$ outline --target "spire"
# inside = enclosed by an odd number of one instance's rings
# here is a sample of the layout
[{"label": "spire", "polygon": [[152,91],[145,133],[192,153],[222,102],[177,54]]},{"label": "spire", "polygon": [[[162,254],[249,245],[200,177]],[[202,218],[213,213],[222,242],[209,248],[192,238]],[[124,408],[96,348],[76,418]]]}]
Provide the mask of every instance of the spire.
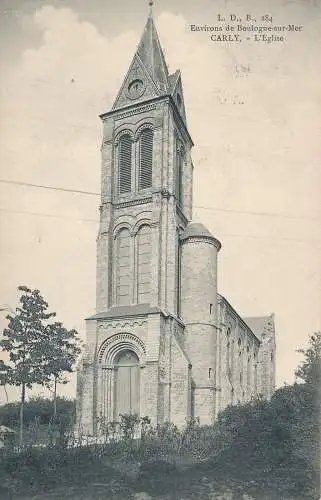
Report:
[{"label": "spire", "polygon": [[[149,13],[145,27],[131,64],[116,98],[112,110],[118,109],[128,105],[164,95],[170,94],[173,96],[179,94],[180,103],[182,99],[182,92],[180,74],[178,71],[173,75],[169,75],[162,48],[158,36],[154,22],[152,9],[153,5],[153,0],[149,0]],[[179,110],[184,121],[186,121],[184,108],[184,104],[182,103]]]},{"label": "spire", "polygon": [[169,91],[168,70],[153,19],[153,14],[152,9],[153,5],[153,1],[149,0],[150,11],[144,31],[138,46],[137,53],[152,79],[159,89],[163,91]]}]

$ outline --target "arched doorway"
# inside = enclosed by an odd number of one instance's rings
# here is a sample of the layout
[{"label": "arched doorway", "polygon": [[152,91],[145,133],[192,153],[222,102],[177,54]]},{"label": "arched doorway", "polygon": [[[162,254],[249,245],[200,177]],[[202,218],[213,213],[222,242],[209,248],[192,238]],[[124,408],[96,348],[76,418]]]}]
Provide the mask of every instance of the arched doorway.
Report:
[{"label": "arched doorway", "polygon": [[140,371],[139,360],[136,354],[130,350],[123,350],[114,358],[115,382],[114,394],[115,396],[114,407],[115,411],[114,416],[115,421],[119,421],[119,414],[140,414]]}]

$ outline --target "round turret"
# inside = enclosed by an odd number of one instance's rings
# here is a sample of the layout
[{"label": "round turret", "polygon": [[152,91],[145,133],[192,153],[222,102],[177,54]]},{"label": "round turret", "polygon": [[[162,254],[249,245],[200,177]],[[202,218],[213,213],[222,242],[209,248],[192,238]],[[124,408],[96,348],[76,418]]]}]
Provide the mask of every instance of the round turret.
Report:
[{"label": "round turret", "polygon": [[182,241],[188,240],[190,238],[204,238],[204,239],[208,238],[212,240],[217,249],[218,252],[221,248],[221,244],[210,232],[202,223],[190,223],[186,228],[181,234],[180,239]]},{"label": "round turret", "polygon": [[180,236],[181,244],[181,317],[185,325],[185,348],[191,360],[194,386],[192,398],[192,406],[194,410],[194,416],[199,417],[201,424],[208,425],[213,423],[215,416],[215,405],[217,322],[217,253],[221,247],[220,243],[201,223],[190,223]]},{"label": "round turret", "polygon": [[208,230],[202,223],[190,223],[180,236],[181,246],[181,261],[182,265],[181,274],[182,278],[181,307],[182,318],[184,322],[198,321],[211,323],[215,321],[216,313],[217,275],[217,252],[221,249],[221,244]]}]

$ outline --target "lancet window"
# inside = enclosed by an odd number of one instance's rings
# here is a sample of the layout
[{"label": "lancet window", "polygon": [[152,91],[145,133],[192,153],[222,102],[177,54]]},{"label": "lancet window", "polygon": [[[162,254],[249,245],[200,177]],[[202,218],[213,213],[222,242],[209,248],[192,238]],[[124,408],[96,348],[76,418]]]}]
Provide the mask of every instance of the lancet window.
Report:
[{"label": "lancet window", "polygon": [[132,140],[129,134],[127,134],[122,136],[119,142],[119,153],[118,157],[119,167],[119,193],[123,194],[131,192],[132,178]]},{"label": "lancet window", "polygon": [[153,140],[154,134],[151,128],[146,126],[136,137],[136,140],[132,137],[131,132],[123,132],[118,142],[118,149],[116,154],[116,158],[118,162],[118,195],[124,195],[130,193],[134,193],[152,187],[153,167]]},{"label": "lancet window", "polygon": [[130,299],[131,270],[130,239],[130,234],[128,229],[124,228],[119,231],[116,237],[115,243],[116,251],[116,260],[115,258],[116,268],[115,278],[116,284],[116,303],[119,305],[130,305]]},{"label": "lancet window", "polygon": [[149,302],[150,291],[151,285],[151,230],[149,226],[145,225],[139,229],[136,237],[137,241],[137,260],[138,258],[137,267],[137,302],[142,303]]},{"label": "lancet window", "polygon": [[139,140],[139,165],[138,182],[138,186],[139,190],[140,190],[152,187],[153,148],[153,131],[149,128],[143,130],[140,135]]}]

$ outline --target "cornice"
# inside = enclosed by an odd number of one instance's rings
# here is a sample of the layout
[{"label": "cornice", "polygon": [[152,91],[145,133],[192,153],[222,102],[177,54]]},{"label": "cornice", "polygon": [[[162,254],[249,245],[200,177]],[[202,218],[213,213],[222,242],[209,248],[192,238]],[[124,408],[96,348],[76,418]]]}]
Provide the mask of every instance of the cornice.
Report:
[{"label": "cornice", "polygon": [[148,197],[136,199],[120,202],[114,202],[112,205],[116,208],[124,208],[132,206],[140,205],[153,202],[153,197],[151,196]]},{"label": "cornice", "polygon": [[[259,344],[260,345],[261,344],[261,340],[259,339],[245,322],[241,316],[239,316],[239,315],[233,307],[223,295],[217,294],[219,304],[225,304],[226,308],[224,316],[226,317],[226,313],[228,312],[232,316],[234,320],[238,321],[245,329],[245,331],[250,333]],[[223,323],[226,327],[226,323],[222,322],[222,325]]]},{"label": "cornice", "polygon": [[116,120],[137,114],[152,110],[157,109],[157,103],[162,101],[170,104],[173,111],[175,120],[180,126],[180,130],[184,135],[186,140],[193,146],[194,144],[189,133],[186,125],[183,119],[177,110],[175,102],[171,94],[167,94],[155,97],[148,100],[143,103],[130,104],[120,108],[104,113],[98,116],[104,121],[108,117],[114,116]]},{"label": "cornice", "polygon": [[208,236],[197,236],[191,235],[181,240],[182,244],[193,243],[205,243],[209,244],[213,246],[218,250],[220,250],[221,246],[221,244],[216,238]]},{"label": "cornice", "polygon": [[138,114],[150,111],[157,109],[157,105],[155,104],[150,104],[145,106],[135,107],[135,108],[119,114],[115,119],[117,120],[135,115],[136,114]]}]

